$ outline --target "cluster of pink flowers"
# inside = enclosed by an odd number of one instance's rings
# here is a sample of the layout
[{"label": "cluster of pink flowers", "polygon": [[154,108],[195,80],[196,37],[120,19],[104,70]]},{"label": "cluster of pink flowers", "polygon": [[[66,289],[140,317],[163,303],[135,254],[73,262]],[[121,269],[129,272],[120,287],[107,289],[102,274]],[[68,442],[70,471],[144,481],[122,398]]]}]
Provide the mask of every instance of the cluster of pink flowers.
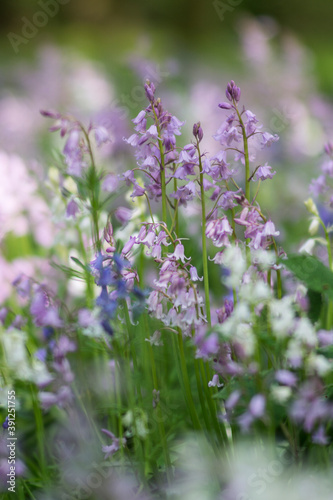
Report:
[{"label": "cluster of pink flowers", "polygon": [[[129,244],[125,245],[122,254],[127,255],[134,244],[147,246],[147,252],[159,265],[159,276],[154,281],[153,289],[147,299],[147,310],[167,326],[175,328],[180,328],[185,335],[190,334],[198,325],[202,325],[205,320],[203,308],[203,301],[195,282],[202,280],[198,275],[197,268],[190,263],[191,259],[185,256],[184,247],[179,239],[172,239],[163,223],[144,223],[136,237],[131,237]],[[167,249],[171,244],[174,251],[167,253]]]}]

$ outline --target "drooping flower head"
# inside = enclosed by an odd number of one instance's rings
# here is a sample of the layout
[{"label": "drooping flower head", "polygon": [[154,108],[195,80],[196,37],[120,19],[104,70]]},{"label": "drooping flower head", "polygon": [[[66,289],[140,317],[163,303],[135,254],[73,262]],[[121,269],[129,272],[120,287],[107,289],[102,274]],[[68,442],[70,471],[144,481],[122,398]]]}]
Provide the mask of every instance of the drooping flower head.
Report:
[{"label": "drooping flower head", "polygon": [[67,167],[67,174],[79,178],[82,176],[83,170],[91,162],[87,159],[91,152],[90,141],[93,136],[98,147],[110,141],[110,137],[106,128],[100,125],[95,125],[91,124],[85,129],[78,119],[72,116],[46,110],[40,110],[42,116],[55,120],[54,124],[50,129],[51,132],[60,131],[61,138],[68,137],[63,149],[63,153]]},{"label": "drooping flower head", "polygon": [[140,111],[136,118],[132,120],[135,126],[135,133],[127,139],[123,139],[134,148],[138,167],[144,174],[143,179],[144,183],[143,187],[134,176],[133,171],[131,176],[127,176],[127,183],[133,184],[133,189],[132,198],[146,194],[152,199],[157,201],[162,197],[161,180],[161,169],[165,171],[166,179],[169,179],[174,172],[173,165],[177,163],[178,159],[178,153],[175,148],[176,144],[176,137],[181,134],[180,128],[185,124],[177,118],[164,109],[161,99],[155,97],[156,88],[152,82],[147,81],[144,88],[149,104],[144,110]]}]

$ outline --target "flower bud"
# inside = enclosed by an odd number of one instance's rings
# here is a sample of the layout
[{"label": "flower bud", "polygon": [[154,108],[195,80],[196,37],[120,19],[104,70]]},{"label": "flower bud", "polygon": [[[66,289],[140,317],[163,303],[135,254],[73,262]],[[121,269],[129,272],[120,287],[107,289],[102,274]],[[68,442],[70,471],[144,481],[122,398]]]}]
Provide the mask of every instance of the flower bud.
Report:
[{"label": "flower bud", "polygon": [[202,130],[200,122],[199,122],[193,125],[193,134],[196,139],[198,139],[198,140],[200,143],[203,137],[203,130]]},{"label": "flower bud", "polygon": [[314,217],[311,222],[309,228],[309,234],[312,236],[314,236],[318,231],[320,225],[320,221],[319,218],[315,217]]},{"label": "flower bud", "polygon": [[219,103],[218,106],[219,107],[222,109],[231,109],[232,107],[232,105],[226,102],[221,102],[223,103]]},{"label": "flower bud", "polygon": [[124,224],[128,222],[131,218],[132,214],[132,210],[122,206],[120,206],[115,210],[114,214],[118,221],[122,223],[120,224]]},{"label": "flower bud", "polygon": [[240,100],[241,93],[240,88],[236,86],[235,82],[232,79],[231,82],[227,84],[226,95],[227,99],[232,102],[233,100],[237,102]]},{"label": "flower bud", "polygon": [[310,198],[304,202],[305,205],[308,211],[312,214],[316,216],[319,216],[319,213],[317,208],[312,198]]},{"label": "flower bud", "polygon": [[144,86],[147,99],[152,103],[154,102],[154,94],[156,89],[155,88],[154,84],[147,80],[145,85]]},{"label": "flower bud", "polygon": [[45,117],[55,119],[59,119],[61,116],[62,115],[58,112],[53,111],[49,110],[40,110],[40,114]]},{"label": "flower bud", "polygon": [[325,144],[324,148],[327,155],[331,156],[333,152],[333,146],[331,142],[327,142],[329,143]]},{"label": "flower bud", "polygon": [[66,215],[69,219],[69,217],[75,218],[76,217],[76,213],[79,211],[79,207],[75,200],[73,200],[73,199],[68,202],[66,209]]},{"label": "flower bud", "polygon": [[133,246],[136,242],[136,238],[132,236],[130,236],[130,238],[126,244],[125,244],[121,253],[123,254],[121,255],[126,255],[132,248]]}]

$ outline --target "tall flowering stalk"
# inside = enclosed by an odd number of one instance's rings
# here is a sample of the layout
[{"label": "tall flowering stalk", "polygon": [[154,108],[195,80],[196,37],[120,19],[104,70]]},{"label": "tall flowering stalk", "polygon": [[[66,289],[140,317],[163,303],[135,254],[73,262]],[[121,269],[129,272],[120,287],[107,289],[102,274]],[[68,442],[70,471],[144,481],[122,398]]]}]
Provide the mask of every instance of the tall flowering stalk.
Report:
[{"label": "tall flowering stalk", "polygon": [[[328,265],[331,271],[333,271],[333,266],[332,247],[331,234],[333,225],[332,214],[333,200],[332,189],[333,163],[333,145],[329,141],[324,148],[325,157],[321,167],[321,173],[316,179],[312,179],[309,190],[313,198],[309,198],[304,204],[311,215],[311,222],[309,227],[309,231],[311,238],[302,246],[301,250],[311,254],[315,251],[316,244],[322,245],[326,247]],[[326,323],[328,329],[333,322],[333,301],[329,298],[327,308]],[[324,239],[320,237],[316,236],[320,228],[324,234]]]},{"label": "tall flowering stalk", "polygon": [[180,129],[184,123],[164,109],[161,100],[155,97],[155,85],[149,81],[145,85],[145,90],[149,105],[138,114],[136,118],[132,120],[135,125],[136,133],[125,140],[136,149],[135,155],[137,160],[138,170],[144,174],[144,187],[139,185],[134,176],[134,171],[127,171],[124,175],[124,179],[128,185],[133,185],[132,199],[138,196],[146,196],[147,200],[151,199],[156,201],[161,199],[162,209],[162,219],[167,225],[168,213],[168,203],[171,207],[171,203],[167,195],[167,186],[172,179],[173,171],[173,164],[178,160],[178,154],[175,148],[176,144],[176,136],[181,134]]},{"label": "tall flowering stalk", "polygon": [[203,274],[204,285],[205,293],[205,297],[206,313],[208,324],[212,323],[211,322],[210,304],[209,289],[208,259],[207,251],[206,236],[206,216],[205,197],[204,180],[204,176],[201,153],[199,144],[203,138],[203,131],[199,122],[193,126],[193,134],[196,140],[196,146],[198,155],[199,167],[199,183],[200,187],[201,209],[202,238],[202,252]]},{"label": "tall flowering stalk", "polygon": [[[75,118],[69,115],[63,115],[57,112],[45,111],[41,111],[42,116],[55,120],[54,125],[50,128],[50,132],[59,131],[62,138],[66,137],[66,142],[63,151],[66,167],[65,174],[73,178],[77,184],[78,198],[88,205],[88,209],[91,213],[92,225],[92,233],[94,246],[97,252],[101,252],[101,240],[99,222],[99,217],[101,209],[100,200],[101,175],[97,170],[91,141],[93,135],[98,147],[110,140],[107,130],[102,126],[94,126],[91,124],[86,128],[82,123]],[[67,208],[67,214],[74,217],[78,209],[77,203],[73,197],[69,202]]]},{"label": "tall flowering stalk", "polygon": [[[244,181],[245,193],[242,192],[230,172],[228,176],[233,184],[237,188],[237,192],[230,192],[228,196],[230,203],[228,207],[232,209],[232,219],[233,229],[235,223],[246,227],[244,235],[246,239],[247,263],[249,267],[251,263],[250,251],[266,248],[272,244],[277,256],[278,252],[274,237],[280,234],[275,229],[273,222],[266,219],[256,201],[261,182],[272,178],[276,174],[269,165],[259,165],[251,172],[250,162],[254,161],[257,150],[269,146],[278,140],[278,136],[266,132],[262,132],[255,114],[245,108],[240,111],[239,106],[241,91],[233,80],[227,85],[226,96],[229,102],[223,102],[218,105],[221,109],[233,111],[215,134],[215,138],[224,147],[224,151],[235,151],[234,160],[243,164],[245,176]],[[243,208],[240,217],[235,216],[233,209],[232,198]],[[255,197],[251,199],[250,181],[259,181]],[[277,293],[281,298],[281,281],[279,268],[277,271]],[[241,142],[243,147],[238,146]],[[268,277],[272,276],[269,271]]]}]

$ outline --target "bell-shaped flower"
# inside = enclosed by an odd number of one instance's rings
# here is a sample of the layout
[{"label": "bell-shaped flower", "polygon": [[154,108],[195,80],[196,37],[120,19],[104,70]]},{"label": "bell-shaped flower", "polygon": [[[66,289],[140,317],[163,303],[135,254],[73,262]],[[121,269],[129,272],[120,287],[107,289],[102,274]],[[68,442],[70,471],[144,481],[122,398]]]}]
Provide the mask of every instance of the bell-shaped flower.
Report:
[{"label": "bell-shaped flower", "polygon": [[187,260],[191,259],[184,256],[184,246],[180,243],[178,243],[175,248],[174,252],[172,254],[168,254],[168,257],[172,259],[179,260],[184,264],[185,263],[185,259]]}]

